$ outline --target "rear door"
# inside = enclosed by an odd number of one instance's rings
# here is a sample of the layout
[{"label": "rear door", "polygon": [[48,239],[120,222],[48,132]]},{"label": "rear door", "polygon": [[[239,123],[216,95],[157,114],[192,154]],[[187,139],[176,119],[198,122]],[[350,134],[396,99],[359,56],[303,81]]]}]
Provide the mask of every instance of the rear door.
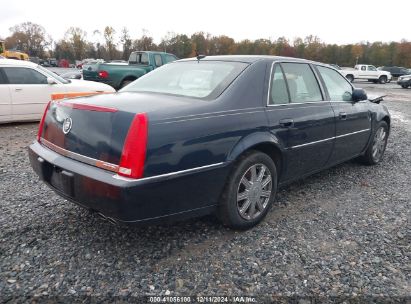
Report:
[{"label": "rear door", "polygon": [[29,67],[4,67],[3,70],[9,84],[12,104],[12,112],[13,120],[36,120],[41,118],[45,106],[50,99],[53,92],[62,90],[58,84],[50,85],[47,82],[47,76]]},{"label": "rear door", "polygon": [[271,132],[275,133],[285,147],[286,153],[286,162],[283,172],[283,181],[291,180],[320,169],[324,167],[332,151],[335,130],[334,114],[329,101],[325,101],[318,81],[311,66],[306,63],[285,62],[273,64],[270,81],[267,112],[270,124]]},{"label": "rear door", "polygon": [[336,120],[335,148],[330,159],[330,164],[338,163],[354,157],[360,154],[365,148],[368,142],[371,130],[371,114],[367,105],[368,101],[353,102],[352,97],[353,87],[349,82],[336,71],[330,68],[322,66],[316,66],[323,81],[325,89],[335,114]]},{"label": "rear door", "polygon": [[0,122],[4,122],[11,121],[12,116],[11,115],[12,111],[11,106],[11,101],[10,90],[6,80],[0,67]]}]

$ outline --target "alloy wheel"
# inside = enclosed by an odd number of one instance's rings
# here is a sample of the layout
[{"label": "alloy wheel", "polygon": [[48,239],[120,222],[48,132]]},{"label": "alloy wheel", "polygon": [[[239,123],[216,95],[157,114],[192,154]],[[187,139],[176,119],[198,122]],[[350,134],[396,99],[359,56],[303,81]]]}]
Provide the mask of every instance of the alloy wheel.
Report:
[{"label": "alloy wheel", "polygon": [[241,217],[247,220],[252,220],[256,218],[266,209],[271,196],[273,184],[270,170],[263,164],[259,163],[253,165],[246,170],[240,181],[237,191],[237,205],[238,211]]},{"label": "alloy wheel", "polygon": [[380,127],[375,134],[372,149],[372,155],[373,159],[377,162],[381,159],[384,152],[386,146],[387,134],[386,130],[382,127]]}]

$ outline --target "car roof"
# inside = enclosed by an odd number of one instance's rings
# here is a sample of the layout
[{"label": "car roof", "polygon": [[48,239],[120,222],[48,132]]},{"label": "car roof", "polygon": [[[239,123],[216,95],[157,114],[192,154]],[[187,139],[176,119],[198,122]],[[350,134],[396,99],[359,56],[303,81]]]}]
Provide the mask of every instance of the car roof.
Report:
[{"label": "car roof", "polygon": [[[200,59],[202,61],[231,61],[249,63],[253,63],[262,60],[285,61],[301,62],[308,63],[316,63],[323,64],[321,63],[312,61],[304,59],[291,57],[276,56],[264,55],[220,55],[218,56],[206,56]],[[178,61],[191,61],[198,60],[196,56],[191,58],[183,59]]]},{"label": "car roof", "polygon": [[21,66],[36,67],[38,64],[28,61],[23,60],[9,59],[0,59],[0,65],[4,65]]}]

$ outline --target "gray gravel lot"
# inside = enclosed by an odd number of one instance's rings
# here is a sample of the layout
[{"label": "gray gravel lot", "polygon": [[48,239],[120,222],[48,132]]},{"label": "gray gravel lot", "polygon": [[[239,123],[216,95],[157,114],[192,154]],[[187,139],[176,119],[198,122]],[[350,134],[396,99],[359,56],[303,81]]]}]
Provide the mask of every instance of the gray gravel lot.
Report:
[{"label": "gray gravel lot", "polygon": [[69,296],[65,300],[72,301],[83,295],[95,296],[99,299],[108,299],[112,296],[161,295],[259,295],[313,297],[376,297],[378,304],[389,300],[407,303],[411,296],[410,251],[411,153],[411,89],[405,90],[392,83],[384,85],[355,82],[356,86],[366,88],[371,95],[385,92],[388,96],[384,102],[392,113],[392,130],[384,161],[375,167],[366,167],[354,160],[292,184],[278,193],[277,202],[262,224],[247,232],[237,232],[226,229],[211,216],[180,223],[170,226],[132,227],[117,227],[64,200],[39,181],[29,165],[26,148],[37,134],[37,123],[0,125],[0,302],[24,301],[26,296]]}]

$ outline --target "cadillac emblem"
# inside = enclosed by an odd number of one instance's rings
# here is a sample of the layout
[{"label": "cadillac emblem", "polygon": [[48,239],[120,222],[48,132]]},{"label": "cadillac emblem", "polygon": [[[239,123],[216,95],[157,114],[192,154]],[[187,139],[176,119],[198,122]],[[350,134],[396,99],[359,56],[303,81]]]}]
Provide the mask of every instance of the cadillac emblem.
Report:
[{"label": "cadillac emblem", "polygon": [[62,129],[64,134],[68,134],[70,131],[72,127],[72,119],[69,117],[67,117],[63,122],[63,127]]}]

